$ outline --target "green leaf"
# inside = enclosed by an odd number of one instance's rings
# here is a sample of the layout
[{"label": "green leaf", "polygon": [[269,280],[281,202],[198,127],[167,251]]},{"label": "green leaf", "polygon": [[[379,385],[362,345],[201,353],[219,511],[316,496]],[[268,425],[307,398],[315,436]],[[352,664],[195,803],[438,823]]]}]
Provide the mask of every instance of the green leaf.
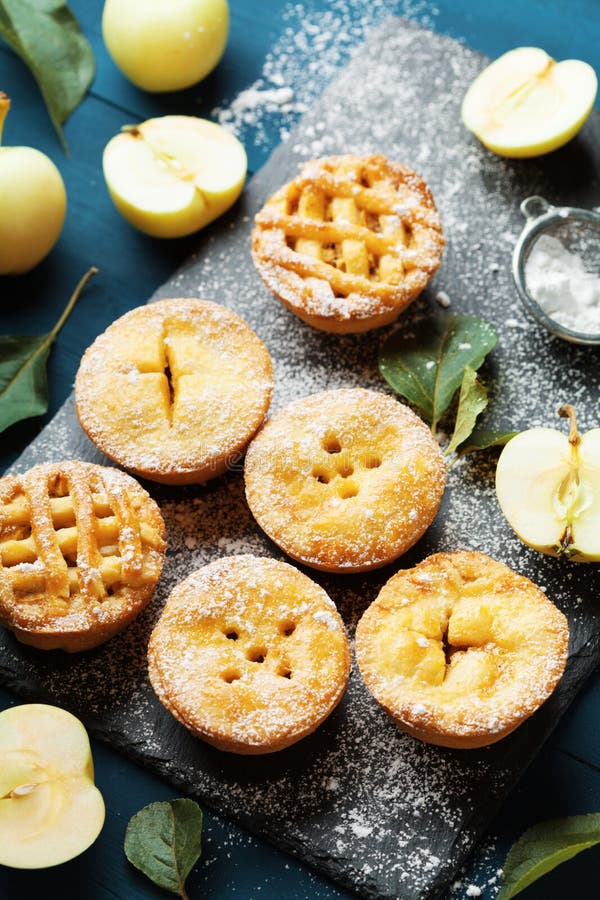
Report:
[{"label": "green leaf", "polygon": [[392,388],[418,408],[424,418],[430,422],[434,433],[440,419],[449,406],[456,391],[461,386],[466,365],[478,370],[487,355],[497,343],[497,337],[491,325],[475,317],[457,314],[428,317],[418,324],[411,334],[407,335],[400,330],[393,333],[384,343],[379,353],[379,368],[382,375]]},{"label": "green leaf", "polygon": [[468,439],[472,432],[477,418],[488,405],[488,391],[484,384],[478,379],[476,370],[466,365],[460,391],[457,413],[453,435],[446,450],[446,454],[454,453],[459,445]]},{"label": "green leaf", "polygon": [[45,413],[48,406],[48,399],[46,365],[51,346],[88,281],[98,270],[93,268],[81,279],[60,318],[50,333],[43,335],[0,335],[0,433],[15,422]]},{"label": "green leaf", "polygon": [[46,362],[51,348],[47,340],[48,335],[0,336],[0,432],[17,421],[46,413],[48,405]]},{"label": "green leaf", "polygon": [[201,855],[202,811],[196,802],[189,799],[178,799],[170,801],[157,802],[145,807],[130,819],[126,831],[124,848],[127,859],[157,885],[186,899],[185,880]]},{"label": "green leaf", "polygon": [[0,0],[0,35],[23,60],[31,71],[39,86],[52,121],[65,151],[67,147],[61,126],[83,98],[94,77],[95,64],[91,46],[81,32],[77,21],[63,0]]},{"label": "green leaf", "polygon": [[467,440],[457,448],[460,455],[475,451],[487,449],[496,446],[503,446],[520,432],[514,431],[498,431],[486,429],[474,430]]},{"label": "green leaf", "polygon": [[535,881],[562,863],[570,859],[582,851],[600,843],[600,814],[590,814],[546,821],[528,829],[510,849],[503,868],[502,888],[496,900],[510,900]]}]

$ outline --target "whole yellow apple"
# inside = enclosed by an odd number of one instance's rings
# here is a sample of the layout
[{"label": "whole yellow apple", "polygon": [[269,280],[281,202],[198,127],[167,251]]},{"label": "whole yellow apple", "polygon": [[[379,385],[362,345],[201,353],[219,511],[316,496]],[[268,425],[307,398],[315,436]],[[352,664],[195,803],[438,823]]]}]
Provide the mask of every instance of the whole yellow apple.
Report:
[{"label": "whole yellow apple", "polygon": [[229,131],[210,121],[190,116],[162,116],[134,126],[128,126],[108,143],[103,154],[103,172],[112,200],[123,217],[141,231],[156,237],[171,238],[192,234],[222,214],[233,205],[243,188],[247,167],[247,157],[243,146]]},{"label": "whole yellow apple", "polygon": [[149,92],[163,92],[180,90],[192,86],[204,78],[218,63],[225,49],[229,27],[229,13],[227,0],[124,0],[106,0],[103,13],[102,26],[104,40],[109,53],[118,67],[133,84]]},{"label": "whole yellow apple", "polygon": [[[47,255],[57,241],[63,227],[66,211],[66,191],[59,171],[47,156],[32,147],[0,147],[0,275],[15,275],[29,271]],[[10,100],[4,93],[0,93],[0,140],[4,121],[10,107]]]},{"label": "whole yellow apple", "polygon": [[92,757],[86,730],[78,719],[61,708],[43,704],[26,704],[0,711],[0,865],[24,869],[43,868],[60,864],[80,854],[95,841],[104,824],[105,808],[101,794],[95,786]]}]

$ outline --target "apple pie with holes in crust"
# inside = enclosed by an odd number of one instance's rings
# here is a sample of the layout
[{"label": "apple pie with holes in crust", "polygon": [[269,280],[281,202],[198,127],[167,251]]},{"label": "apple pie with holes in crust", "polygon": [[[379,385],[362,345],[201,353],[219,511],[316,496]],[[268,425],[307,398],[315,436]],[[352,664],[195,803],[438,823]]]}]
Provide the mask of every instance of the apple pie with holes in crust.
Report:
[{"label": "apple pie with holes in crust", "polygon": [[361,332],[391,323],[420,293],[439,266],[444,243],[440,220],[431,194],[425,182],[413,171],[380,155],[363,157],[344,155],[313,160],[303,165],[299,175],[271,196],[256,217],[252,249],[255,266],[266,284],[278,298],[304,321],[321,330],[340,333]]},{"label": "apple pie with holes in crust", "polygon": [[439,447],[425,423],[405,405],[380,392],[357,388],[326,391],[293,402],[269,419],[248,448],[245,465],[246,500],[256,520],[269,537],[291,557],[314,568],[334,572],[359,572],[385,565],[407,551],[422,536],[437,514],[445,486],[446,466]]},{"label": "apple pie with holes in crust", "polygon": [[494,743],[509,734],[537,710],[551,694],[562,676],[567,658],[569,632],[567,619],[534,583],[486,555],[472,551],[434,554],[410,570],[400,571],[386,583],[357,626],[355,647],[358,666],[366,685],[377,701],[406,732],[426,742],[454,748],[475,748]]},{"label": "apple pie with holes in crust", "polygon": [[139,476],[173,485],[202,482],[223,474],[231,463],[235,463],[264,418],[269,406],[273,385],[273,366],[268,350],[244,320],[228,309],[212,302],[195,299],[167,299],[133,309],[110,325],[84,353],[75,382],[76,409],[82,429],[106,456]]},{"label": "apple pie with holes in crust", "polygon": [[267,558],[241,555],[222,558],[191,574],[173,589],[150,639],[148,651],[149,677],[157,696],[169,712],[198,737],[224,751],[246,754],[264,754],[284,749],[314,731],[332,711],[344,693],[350,671],[350,650],[344,624],[332,600],[321,587],[287,563]]},{"label": "apple pie with holes in crust", "polygon": [[130,623],[149,602],[162,569],[166,545],[163,519],[156,503],[132,477],[118,470],[77,461],[39,464],[22,475],[8,475],[0,480],[0,624],[13,632],[20,641],[41,649],[61,649],[71,652],[90,649],[106,641]]}]

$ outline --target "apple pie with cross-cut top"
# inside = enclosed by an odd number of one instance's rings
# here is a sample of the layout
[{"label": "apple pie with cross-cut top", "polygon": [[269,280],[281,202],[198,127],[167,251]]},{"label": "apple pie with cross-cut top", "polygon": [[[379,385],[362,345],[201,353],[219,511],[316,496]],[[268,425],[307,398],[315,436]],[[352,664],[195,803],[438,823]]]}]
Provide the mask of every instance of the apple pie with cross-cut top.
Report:
[{"label": "apple pie with cross-cut top", "polygon": [[567,619],[533,582],[490,557],[472,550],[432,555],[412,569],[400,571],[387,582],[362,617],[356,630],[356,659],[365,684],[378,702],[405,731],[426,742],[454,748],[472,748],[488,745],[508,735],[541,706],[555,688],[566,666],[569,632]]},{"label": "apple pie with cross-cut top", "polygon": [[261,423],[267,411],[273,387],[273,366],[266,346],[239,316],[218,304],[197,299],[167,299],[134,309],[121,317],[93,342],[82,358],[75,385],[76,406],[80,424],[96,446],[110,458],[136,474],[155,481],[173,484],[199,483],[222,474],[237,459]]},{"label": "apple pie with cross-cut top", "polygon": [[440,220],[431,194],[425,182],[413,171],[380,155],[367,156],[343,155],[313,160],[303,165],[298,176],[271,196],[256,217],[253,235],[253,258],[258,271],[266,284],[282,302],[307,323],[322,330],[341,333],[361,332],[390,323],[417,297],[439,266],[444,243]]},{"label": "apple pie with cross-cut top", "polygon": [[77,461],[39,464],[22,475],[8,475],[0,480],[0,624],[9,629],[23,642],[42,649],[61,649],[73,652],[92,648],[106,641],[129,624],[149,602],[161,572],[165,550],[165,528],[158,505],[132,477],[116,469]]}]

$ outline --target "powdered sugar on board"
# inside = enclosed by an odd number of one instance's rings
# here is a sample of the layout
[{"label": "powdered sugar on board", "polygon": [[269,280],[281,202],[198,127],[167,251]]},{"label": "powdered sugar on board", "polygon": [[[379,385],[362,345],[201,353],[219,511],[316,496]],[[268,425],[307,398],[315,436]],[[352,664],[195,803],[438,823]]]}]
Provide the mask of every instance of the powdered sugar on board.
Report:
[{"label": "powdered sugar on board", "polygon": [[212,111],[212,116],[239,137],[246,146],[250,145],[263,154],[280,141],[286,140],[302,115],[312,108],[321,95],[324,87],[348,61],[352,52],[378,24],[392,14],[403,15],[425,27],[433,27],[438,10],[431,3],[419,0],[329,0],[326,9],[316,9],[308,2],[289,2],[281,13],[285,28],[265,58],[260,77],[249,87]]},{"label": "powdered sugar on board", "polygon": [[[72,708],[105,738],[192,793],[312,863],[363,896],[420,900],[436,896],[481,834],[487,822],[596,661],[594,647],[586,649],[596,628],[592,567],[567,565],[524,548],[507,526],[494,500],[494,452],[463,460],[453,468],[440,514],[421,542],[395,565],[360,578],[307,572],[333,597],[350,629],[390,575],[434,551],[473,548],[490,554],[538,582],[569,616],[575,662],[550,701],[515,734],[486,750],[460,753],[423,745],[401,733],[377,706],[354,671],[345,699],[317,733],[273,758],[240,759],[221,754],[195,740],[159,706],[146,680],[145,648],[149,632],[171,588],[194,569],[215,558],[234,553],[279,554],[254,523],[246,505],[240,471],[200,488],[170,489],[149,486],[166,516],[169,546],[164,575],[152,605],[133,626],[102,649],[78,658],[50,657],[19,647],[11,637],[3,636],[0,676],[5,683]],[[401,319],[404,329],[429,312],[443,313],[434,297],[442,290],[452,300],[451,311],[477,313],[494,324],[501,339],[483,373],[492,382],[492,399],[485,427],[517,429],[540,424],[561,426],[554,412],[560,402],[575,402],[583,430],[595,425],[600,375],[593,353],[555,340],[525,317],[512,284],[510,270],[511,243],[521,226],[519,203],[527,194],[540,193],[553,202],[599,205],[600,127],[595,114],[576,143],[543,161],[512,162],[491,156],[463,131],[458,113],[464,89],[485,62],[456,42],[390,21],[371,39],[248,188],[232,216],[203,237],[197,254],[156,296],[200,296],[221,302],[239,312],[266,342],[275,360],[276,386],[273,408],[330,386],[387,389],[377,373],[376,356],[383,333],[341,337],[316,332],[300,322],[269,294],[251,265],[249,248],[252,217],[270,193],[296,173],[298,162],[319,153],[381,151],[419,170],[433,190],[448,242],[442,266],[428,290]],[[73,456],[99,459],[81,435],[70,404],[17,463],[21,470],[38,460]],[[466,884],[454,896],[465,897]]]}]

